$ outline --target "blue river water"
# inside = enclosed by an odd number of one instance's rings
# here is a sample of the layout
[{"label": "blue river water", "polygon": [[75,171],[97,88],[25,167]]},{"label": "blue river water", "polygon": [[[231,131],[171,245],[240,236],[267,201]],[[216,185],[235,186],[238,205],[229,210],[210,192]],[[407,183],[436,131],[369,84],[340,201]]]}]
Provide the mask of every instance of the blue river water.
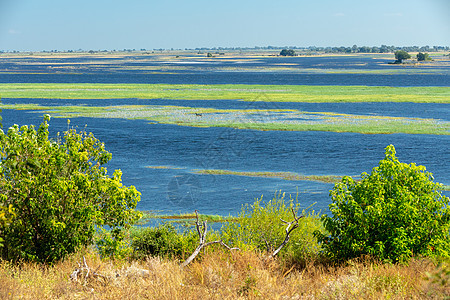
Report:
[{"label": "blue river water", "polygon": [[[337,57],[272,57],[244,58],[240,59],[224,57],[207,60],[197,57],[187,57],[182,60],[162,60],[152,56],[129,56],[119,59],[100,56],[96,57],[88,56],[84,57],[54,58],[50,56],[46,58],[35,58],[31,56],[19,58],[0,58],[0,70],[8,71],[0,75],[0,83],[16,82],[21,83],[145,83],[190,84],[264,84],[277,85],[281,84],[290,85],[355,85],[378,86],[450,86],[450,71],[447,67],[435,66],[431,73],[429,67],[414,67],[413,72],[402,73],[406,68],[399,65],[387,65],[394,59],[375,59],[371,56]],[[370,74],[360,73],[339,73],[347,70],[366,71],[388,71],[389,73]],[[148,72],[147,67],[152,67],[155,72]],[[282,71],[275,68],[284,67]],[[172,68],[167,70],[167,65]],[[173,68],[174,65],[181,69]],[[245,71],[240,70],[245,67]]]},{"label": "blue river water", "polygon": [[[384,148],[391,143],[395,146],[400,161],[425,165],[428,171],[432,172],[436,181],[450,186],[450,140],[449,136],[393,134],[368,135],[353,133],[265,131],[239,130],[228,128],[195,128],[161,124],[151,124],[142,120],[74,118],[69,125],[92,132],[104,143],[113,156],[107,167],[111,175],[113,169],[122,169],[124,184],[136,186],[143,196],[137,208],[168,213],[191,212],[196,209],[205,214],[236,215],[243,204],[252,202],[263,195],[265,200],[270,200],[277,190],[297,198],[303,209],[313,204],[314,211],[326,211],[330,202],[329,191],[334,185],[309,181],[289,181],[273,178],[262,178],[226,175],[201,175],[194,173],[196,169],[223,169],[235,171],[277,171],[292,172],[308,175],[359,175],[363,172],[370,172],[384,156]],[[173,74],[146,74],[142,72],[121,72],[112,68],[103,67],[100,71],[91,70],[84,74],[58,73],[36,74],[0,74],[0,82],[87,82],[118,83],[186,83],[297,84],[418,86],[449,86],[448,70],[443,70],[441,74],[378,75],[358,74],[303,74],[284,72],[220,72],[201,68],[188,72],[180,72]],[[346,113],[408,117],[434,118],[450,121],[449,104],[381,103],[332,103],[327,104],[301,103],[268,103],[276,108],[293,108],[308,111],[325,111]],[[2,103],[38,103],[44,105],[102,105],[135,104],[178,105],[243,109],[250,104],[238,101],[204,101],[116,99],[87,100],[21,99],[3,99]],[[4,128],[17,124],[39,124],[42,120],[42,112],[2,110]],[[309,58],[307,63],[296,57],[298,65],[332,68],[358,67],[361,62],[347,59],[331,61]],[[68,129],[66,119],[53,118],[50,123],[51,134]],[[20,63],[0,59],[0,70],[6,63],[10,69],[14,67],[20,69]],[[367,61],[365,68],[384,68],[379,62]],[[241,64],[258,64],[264,66],[264,59],[253,62],[247,60]],[[254,109],[268,104],[252,102]],[[28,72],[36,70],[35,64]],[[137,62],[141,66],[148,61]],[[41,64],[51,64],[50,60]],[[72,63],[80,62],[73,58]]]},{"label": "blue river water", "polygon": [[303,74],[281,73],[276,74],[272,73],[253,73],[247,72],[244,74],[233,72],[205,72],[201,74],[192,73],[180,74],[151,74],[153,75],[139,73],[123,74],[56,74],[8,74],[0,76],[0,83],[7,83],[11,82],[24,83],[107,83],[126,83],[157,84],[161,83],[174,84],[250,84],[291,85],[338,85],[381,86],[398,86],[402,87],[413,86],[450,86],[450,80],[448,75],[384,75],[362,74]]},{"label": "blue river water", "polygon": [[[441,136],[396,134],[386,135],[366,135],[354,133],[259,131],[224,128],[192,128],[173,125],[153,124],[140,120],[77,118],[71,120],[71,125],[93,132],[105,144],[114,157],[108,165],[108,169],[121,169],[123,173],[123,180],[126,185],[135,185],[142,194],[142,199],[138,207],[143,210],[156,210],[166,212],[187,212],[197,209],[204,213],[228,215],[239,213],[240,206],[245,203],[251,203],[262,195],[268,201],[278,189],[298,198],[302,206],[306,207],[316,202],[314,209],[325,211],[330,201],[328,191],[332,188],[332,184],[318,183],[310,181],[288,181],[270,178],[258,178],[224,175],[218,176],[192,174],[194,169],[224,169],[236,171],[286,171],[309,175],[358,175],[364,172],[370,172],[384,156],[384,148],[390,144],[395,145],[400,161],[425,165],[429,171],[433,173],[436,180],[449,185],[450,166],[448,162],[450,145],[450,138]],[[10,110],[2,111],[4,127],[9,127],[12,123],[25,124],[40,124],[43,114]],[[67,129],[66,120],[53,118],[50,127],[53,133]],[[153,169],[146,166],[170,166],[170,169]],[[181,182],[174,187],[179,178]]]}]

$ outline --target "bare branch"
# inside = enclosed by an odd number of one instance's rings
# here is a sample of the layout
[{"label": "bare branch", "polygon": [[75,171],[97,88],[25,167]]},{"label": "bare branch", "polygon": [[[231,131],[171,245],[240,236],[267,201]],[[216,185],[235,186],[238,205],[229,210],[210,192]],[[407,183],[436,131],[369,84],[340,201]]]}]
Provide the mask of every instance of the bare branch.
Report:
[{"label": "bare branch", "polygon": [[202,243],[206,243],[205,242],[207,231],[207,220],[205,220],[205,222],[204,220],[202,224],[203,230],[202,239]]},{"label": "bare branch", "polygon": [[75,269],[73,273],[69,276],[70,280],[77,281],[78,279],[78,274],[80,273],[81,269],[77,269],[79,268]]},{"label": "bare branch", "polygon": [[[302,215],[298,217],[297,217],[295,212],[293,208],[291,208],[292,214],[293,214],[294,220],[290,222],[284,221],[284,220],[280,218],[280,219],[283,223],[287,224],[287,226],[285,230],[286,231],[286,235],[284,240],[277,249],[273,252],[271,256],[272,258],[275,257],[288,242],[289,241],[291,232],[297,228],[299,219],[303,218],[304,216]],[[291,227],[292,225],[292,229]]]},{"label": "bare branch", "polygon": [[199,219],[198,212],[199,211],[195,210],[196,218],[196,228],[200,238],[202,235],[201,230],[200,232]]},{"label": "bare branch", "polygon": [[93,272],[91,269],[88,265],[86,261],[86,259],[83,255],[83,267],[82,264],[78,262],[79,267],[75,269],[73,273],[69,276],[70,280],[74,280],[72,281],[78,282],[78,278],[84,274],[84,280],[83,285],[86,285],[89,278],[93,278],[100,277],[104,279],[107,279],[107,277],[96,272],[99,270],[100,266],[99,266]]},{"label": "bare branch", "polygon": [[196,216],[196,225],[197,231],[199,235],[199,244],[192,254],[181,264],[180,265],[182,268],[186,266],[194,260],[196,256],[200,253],[201,249],[207,246],[214,244],[220,244],[229,250],[241,250],[238,248],[232,248],[227,245],[221,240],[214,241],[206,243],[205,244],[206,239],[207,229],[207,220],[203,221],[201,226],[199,219],[198,212],[199,211],[195,210]]},{"label": "bare branch", "polygon": [[86,282],[90,272],[90,268],[88,266],[84,255],[83,257],[83,262],[85,267],[87,271],[85,277],[85,282]]},{"label": "bare branch", "polygon": [[272,248],[269,244],[267,240],[263,234],[262,238],[263,238],[266,245],[267,252],[269,252]]},{"label": "bare branch", "polygon": [[204,245],[204,247],[214,244],[219,244],[231,251],[232,250],[241,250],[237,247],[230,247],[227,245],[221,240],[219,240],[215,241],[209,242]]}]

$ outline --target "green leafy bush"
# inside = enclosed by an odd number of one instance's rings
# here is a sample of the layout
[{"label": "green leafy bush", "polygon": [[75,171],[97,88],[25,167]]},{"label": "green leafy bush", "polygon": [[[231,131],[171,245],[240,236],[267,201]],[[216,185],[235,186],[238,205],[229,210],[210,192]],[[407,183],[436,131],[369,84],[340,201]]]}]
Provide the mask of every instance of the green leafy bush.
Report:
[{"label": "green leafy bush", "polygon": [[131,235],[131,247],[133,250],[133,258],[138,259],[142,259],[148,256],[155,256],[184,258],[186,255],[190,255],[194,250],[198,243],[198,237],[194,231],[189,231],[182,233],[178,233],[175,227],[171,223],[166,223],[157,227],[152,227],[133,229]]},{"label": "green leafy bush", "polygon": [[[111,159],[111,154],[104,149],[104,145],[91,134],[84,132],[78,133],[73,129],[66,132],[55,141],[49,140],[48,123],[50,117],[46,115],[37,132],[33,126],[11,127],[6,134],[0,133],[0,188],[1,192],[0,207],[14,207],[15,216],[14,221],[8,226],[0,225],[1,236],[4,240],[4,246],[0,250],[1,257],[10,260],[20,259],[44,262],[52,262],[74,252],[82,246],[92,244],[95,229],[105,226],[114,229],[125,228],[139,218],[139,213],[134,211],[141,194],[133,187],[124,187],[121,182],[121,172],[117,169],[111,178],[107,174],[107,170],[102,166]],[[117,235],[112,238],[120,239],[120,230],[112,230]]]},{"label": "green leafy bush", "polygon": [[[7,226],[11,223],[15,216],[14,208],[11,204],[8,207],[4,206],[0,206],[0,248],[3,247],[3,243],[4,241],[2,237],[3,236],[3,232]],[[0,203],[2,203],[3,198],[4,200],[5,195],[1,194],[0,195]]]},{"label": "green leafy bush", "polygon": [[365,255],[371,255],[382,260],[395,261],[405,261],[415,255],[448,257],[450,249],[449,231],[450,227],[450,213],[449,198],[441,194],[442,185],[433,182],[432,174],[426,171],[425,167],[412,164],[400,163],[395,155],[395,147],[391,145],[386,148],[385,157],[372,171],[370,175],[362,173],[362,180],[358,182],[349,177],[344,177],[341,182],[337,183],[331,192],[332,202],[329,206],[332,216],[323,216],[324,225],[329,234],[317,232],[317,237],[322,244],[326,255],[335,260],[344,260]]},{"label": "green leafy bush", "polygon": [[95,236],[95,243],[100,257],[105,258],[115,258],[122,259],[130,256],[132,252],[130,245],[130,243],[126,237],[129,230],[123,230],[123,228],[117,228],[110,230],[105,230],[104,228],[100,228]]},{"label": "green leafy bush", "polygon": [[[243,250],[258,250],[272,252],[283,242],[286,236],[286,225],[280,219],[289,222],[293,220],[292,207],[297,213],[301,206],[292,199],[286,202],[285,194],[276,193],[274,198],[266,203],[262,201],[262,197],[254,202],[253,205],[244,205],[236,222],[231,222],[225,225],[222,229],[221,236],[224,242],[234,247],[238,247]],[[281,255],[288,256],[294,260],[300,261],[316,255],[319,251],[320,247],[313,235],[314,231],[322,231],[323,229],[320,219],[313,212],[307,213],[303,209],[302,214],[306,217],[299,219],[298,228],[291,232],[289,243],[284,247],[280,253]]]},{"label": "green leafy bush", "polygon": [[423,53],[419,52],[416,56],[418,61],[431,61],[432,59],[430,58],[428,53]]}]

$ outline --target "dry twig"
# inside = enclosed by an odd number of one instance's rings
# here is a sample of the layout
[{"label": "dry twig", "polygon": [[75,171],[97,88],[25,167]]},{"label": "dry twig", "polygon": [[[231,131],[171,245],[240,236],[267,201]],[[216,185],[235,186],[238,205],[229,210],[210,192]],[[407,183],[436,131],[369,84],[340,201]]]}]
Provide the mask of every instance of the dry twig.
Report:
[{"label": "dry twig", "polygon": [[[290,238],[290,233],[295,229],[298,227],[298,223],[299,219],[303,218],[304,216],[302,215],[298,217],[297,217],[295,212],[293,208],[291,208],[294,218],[294,220],[290,222],[284,221],[283,219],[279,219],[284,223],[287,224],[286,231],[286,235],[284,240],[277,249],[273,252],[271,256],[272,258],[276,256],[279,252],[288,242]],[[291,227],[292,225],[292,229]]]},{"label": "dry twig", "polygon": [[195,209],[196,219],[196,228],[199,235],[199,244],[192,254],[179,266],[184,267],[186,266],[195,259],[195,258],[200,252],[202,248],[213,244],[219,244],[223,246],[229,250],[239,250],[239,248],[234,248],[230,247],[223,242],[222,240],[218,240],[206,243],[207,226],[207,222],[206,220],[201,223],[203,224],[200,224],[199,218],[197,209],[196,211]]},{"label": "dry twig", "polygon": [[91,269],[87,264],[85,257],[83,255],[83,265],[79,263],[78,262],[79,267],[75,269],[73,273],[70,276],[70,280],[77,282],[78,282],[79,276],[80,278],[84,275],[83,285],[86,285],[89,278],[99,278],[97,277],[103,278],[105,281],[107,277],[98,273],[97,272],[100,267],[100,266],[96,268],[93,272]]}]

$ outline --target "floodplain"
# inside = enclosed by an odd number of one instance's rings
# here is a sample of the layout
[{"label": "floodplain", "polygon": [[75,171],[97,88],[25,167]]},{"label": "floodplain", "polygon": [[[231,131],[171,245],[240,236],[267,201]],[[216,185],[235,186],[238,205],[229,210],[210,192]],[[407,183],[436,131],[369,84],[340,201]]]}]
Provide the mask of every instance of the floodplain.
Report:
[{"label": "floodplain", "polygon": [[[234,214],[240,206],[264,194],[273,194],[277,189],[299,194],[306,207],[316,202],[316,209],[325,211],[329,201],[328,192],[336,178],[370,171],[387,145],[394,144],[406,160],[414,160],[427,166],[440,182],[450,185],[449,166],[440,162],[448,160],[450,124],[450,61],[441,53],[432,54],[433,62],[391,65],[393,54],[307,55],[295,57],[278,57],[274,51],[213,53],[213,57],[207,57],[206,53],[189,51],[156,51],[141,53],[54,53],[0,54],[0,98],[4,125],[38,123],[44,113],[52,115],[51,128],[60,131],[68,129],[66,118],[71,120],[70,126],[91,131],[109,146],[114,158],[110,166],[123,169],[126,183],[134,185],[143,192],[140,210],[154,209],[165,214],[184,214],[200,208],[202,213],[223,215]],[[226,205],[214,206],[216,193],[224,194]],[[189,190],[194,198],[187,202],[179,201]],[[173,191],[174,180],[186,188]],[[133,158],[126,154],[130,151],[134,153]]]}]

